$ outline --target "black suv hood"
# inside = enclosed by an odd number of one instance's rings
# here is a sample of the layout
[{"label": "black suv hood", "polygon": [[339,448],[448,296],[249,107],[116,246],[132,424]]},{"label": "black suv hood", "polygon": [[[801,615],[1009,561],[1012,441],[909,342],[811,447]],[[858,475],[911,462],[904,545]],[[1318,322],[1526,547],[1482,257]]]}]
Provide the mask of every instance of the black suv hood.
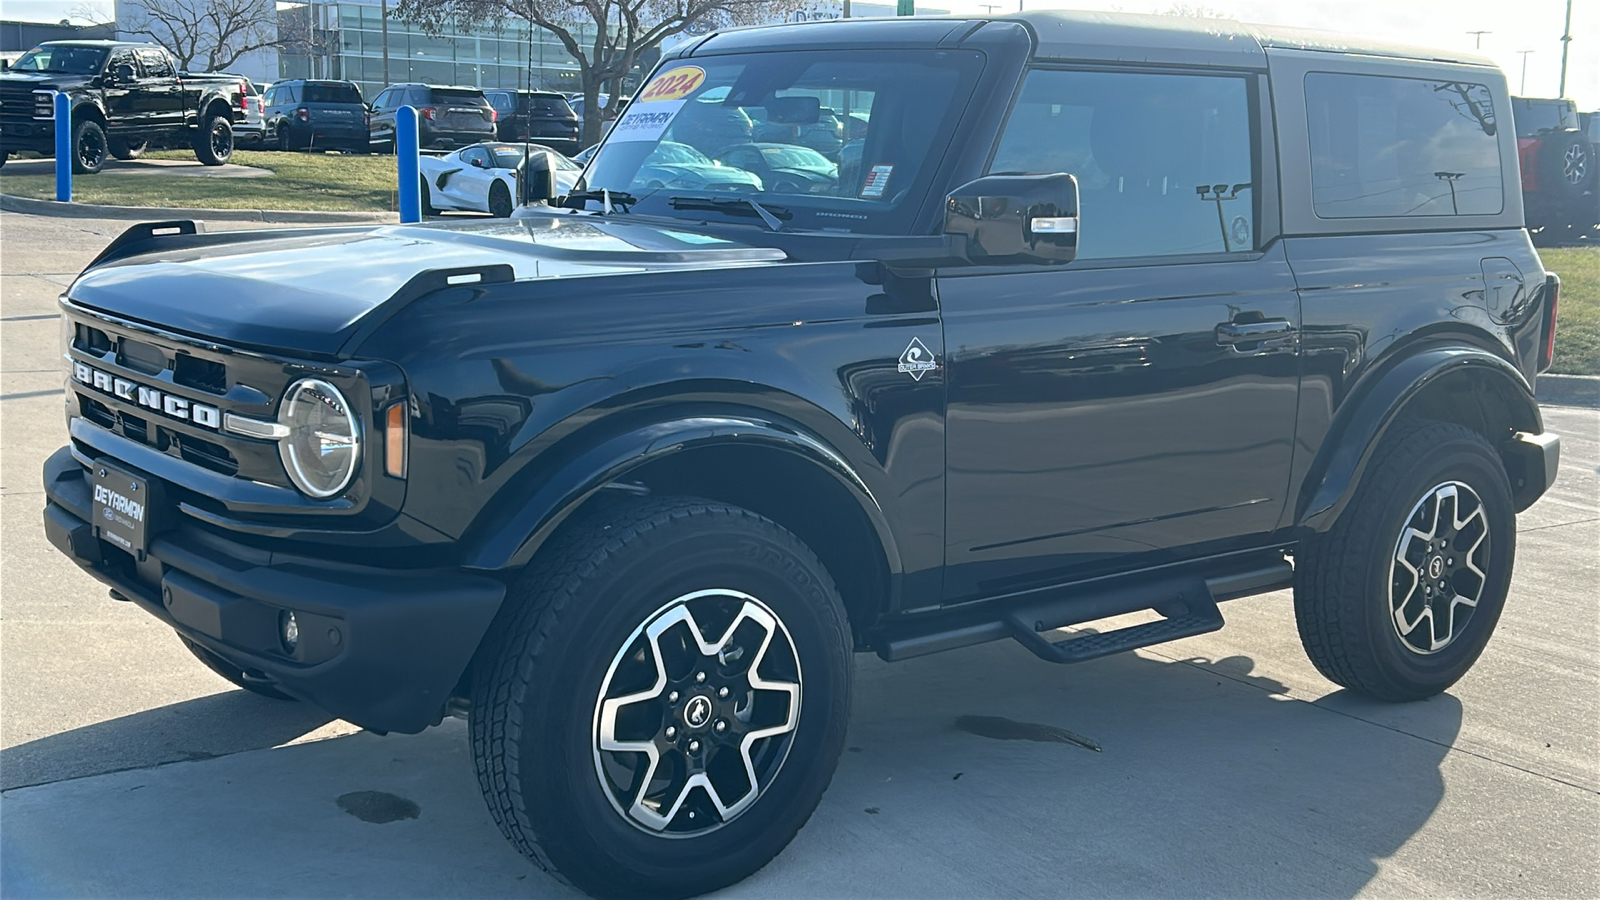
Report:
[{"label": "black suv hood", "polygon": [[[90,266],[69,289],[68,298],[77,307],[232,346],[328,357],[338,356],[362,322],[386,304],[407,302],[396,294],[412,277],[429,270],[510,264],[518,281],[771,264],[787,259],[781,250],[754,247],[670,227],[610,221],[597,216],[570,214],[521,219],[411,225],[225,233],[164,238],[129,245],[129,253]],[[575,288],[601,296],[598,285]]]},{"label": "black suv hood", "polygon": [[0,86],[11,88],[23,88],[29,90],[71,90],[89,86],[99,76],[89,75],[78,75],[56,72],[28,72],[6,71],[0,78]]}]

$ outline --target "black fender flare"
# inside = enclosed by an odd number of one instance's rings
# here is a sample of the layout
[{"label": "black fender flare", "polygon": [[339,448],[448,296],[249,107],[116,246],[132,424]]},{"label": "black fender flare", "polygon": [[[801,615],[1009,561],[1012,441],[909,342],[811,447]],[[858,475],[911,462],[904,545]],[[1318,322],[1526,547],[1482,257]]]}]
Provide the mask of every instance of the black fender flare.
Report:
[{"label": "black fender flare", "polygon": [[674,454],[716,445],[758,446],[794,454],[823,470],[849,491],[872,526],[883,549],[891,583],[896,585],[903,570],[899,552],[886,516],[872,489],[845,457],[814,433],[790,422],[741,414],[711,414],[664,421],[632,429],[592,444],[528,491],[509,501],[517,504],[494,521],[469,548],[463,565],[469,569],[497,572],[523,567],[568,516],[593,495],[645,465]]},{"label": "black fender flare", "polygon": [[83,116],[89,116],[96,119],[109,130],[109,117],[97,96],[84,94],[71,94],[70,119],[75,125]]},{"label": "black fender flare", "polygon": [[[1479,348],[1457,345],[1423,350],[1390,366],[1357,397],[1346,401],[1304,482],[1295,514],[1295,524],[1319,532],[1329,528],[1348,504],[1379,442],[1410,402],[1431,388],[1453,378],[1476,378],[1495,386],[1509,403],[1515,431],[1540,435],[1543,421],[1532,388],[1518,368],[1500,357]],[[1532,503],[1518,495],[1519,511]],[[1515,452],[1511,447],[1500,446],[1503,458]],[[1543,484],[1533,496],[1543,492]]]}]

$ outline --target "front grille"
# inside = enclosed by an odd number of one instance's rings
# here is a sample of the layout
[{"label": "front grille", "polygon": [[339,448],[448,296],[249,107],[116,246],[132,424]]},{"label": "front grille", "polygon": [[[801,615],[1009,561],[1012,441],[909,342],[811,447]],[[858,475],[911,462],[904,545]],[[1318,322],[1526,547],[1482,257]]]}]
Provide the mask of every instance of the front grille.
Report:
[{"label": "front grille", "polygon": [[23,87],[8,86],[0,88],[0,118],[34,120],[38,118],[49,118],[53,112],[49,92],[35,94],[34,89]]}]

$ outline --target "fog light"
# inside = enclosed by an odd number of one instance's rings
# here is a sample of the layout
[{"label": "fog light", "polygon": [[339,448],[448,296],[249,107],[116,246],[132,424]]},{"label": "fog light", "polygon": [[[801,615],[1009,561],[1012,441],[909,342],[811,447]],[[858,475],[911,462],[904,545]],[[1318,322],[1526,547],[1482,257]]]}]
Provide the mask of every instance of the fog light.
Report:
[{"label": "fog light", "polygon": [[299,628],[295,613],[291,611],[284,611],[280,616],[280,627],[283,646],[288,653],[293,654],[297,647],[299,635]]}]

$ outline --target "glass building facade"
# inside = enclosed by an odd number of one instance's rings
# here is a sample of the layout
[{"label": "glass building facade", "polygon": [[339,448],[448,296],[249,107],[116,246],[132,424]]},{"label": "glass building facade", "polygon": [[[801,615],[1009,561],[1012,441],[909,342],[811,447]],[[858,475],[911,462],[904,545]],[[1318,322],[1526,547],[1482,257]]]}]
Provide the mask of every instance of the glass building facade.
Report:
[{"label": "glass building facade", "polygon": [[[306,37],[279,53],[279,78],[340,78],[355,82],[369,101],[388,84],[412,82],[507,89],[528,88],[531,76],[532,88],[576,94],[582,87],[577,64],[553,34],[541,29],[531,29],[525,21],[510,19],[497,23],[453,24],[436,36],[389,13],[387,33],[388,76],[385,80],[383,11],[379,3],[334,2],[305,4],[280,9],[280,31]],[[574,35],[585,47],[593,42],[593,26]]]}]

